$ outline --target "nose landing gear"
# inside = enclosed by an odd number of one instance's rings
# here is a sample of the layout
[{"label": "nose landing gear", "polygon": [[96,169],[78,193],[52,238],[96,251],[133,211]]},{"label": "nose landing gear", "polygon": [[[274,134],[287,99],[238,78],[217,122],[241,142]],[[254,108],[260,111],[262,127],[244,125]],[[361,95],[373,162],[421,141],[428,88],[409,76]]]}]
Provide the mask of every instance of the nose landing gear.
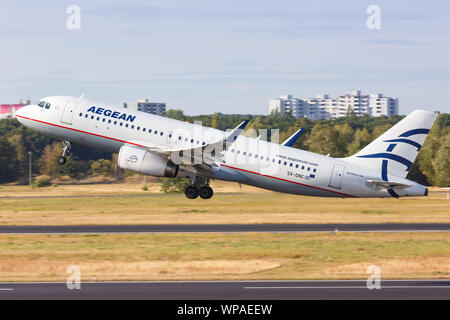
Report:
[{"label": "nose landing gear", "polygon": [[69,141],[65,140],[63,142],[63,148],[62,155],[57,158],[57,163],[60,165],[64,165],[66,162],[66,158],[67,156],[70,152],[71,147],[71,143]]},{"label": "nose landing gear", "polygon": [[193,180],[191,177],[191,185],[188,186],[185,190],[185,194],[188,199],[194,199],[198,197],[199,196],[203,199],[210,199],[213,195],[214,194],[213,190],[209,185],[209,178],[204,179],[200,179],[196,176]]}]

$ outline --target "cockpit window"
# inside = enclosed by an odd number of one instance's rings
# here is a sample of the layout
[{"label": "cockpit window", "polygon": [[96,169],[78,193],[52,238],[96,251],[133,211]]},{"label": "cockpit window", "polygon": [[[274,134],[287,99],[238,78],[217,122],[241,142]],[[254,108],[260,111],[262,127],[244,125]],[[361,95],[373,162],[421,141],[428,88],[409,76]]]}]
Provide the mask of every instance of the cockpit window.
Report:
[{"label": "cockpit window", "polygon": [[51,105],[50,103],[44,101],[40,101],[38,104],[39,107],[47,109],[50,109]]}]

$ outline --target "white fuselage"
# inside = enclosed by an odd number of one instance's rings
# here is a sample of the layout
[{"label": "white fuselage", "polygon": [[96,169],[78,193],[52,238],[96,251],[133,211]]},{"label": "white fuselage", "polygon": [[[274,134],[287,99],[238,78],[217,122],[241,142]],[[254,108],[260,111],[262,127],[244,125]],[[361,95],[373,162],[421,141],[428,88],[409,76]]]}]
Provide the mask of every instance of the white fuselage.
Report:
[{"label": "white fuselage", "polygon": [[[149,144],[165,148],[184,147],[189,148],[207,144],[215,136],[225,135],[225,132],[215,129],[123,108],[112,107],[80,98],[57,96],[42,99],[51,104],[48,108],[36,105],[30,105],[18,110],[17,119],[26,126],[54,138],[111,152],[118,152],[125,143],[139,147],[145,147]],[[241,135],[234,143],[223,152],[223,161],[215,163],[213,172],[202,170],[201,174],[211,178],[232,181],[281,192],[301,195],[339,197],[392,197],[386,189],[373,188],[366,180],[380,178],[379,170],[357,166],[345,160],[317,154]],[[401,183],[408,183],[410,187],[397,191],[398,196],[418,196],[427,193],[424,186],[400,177],[390,176],[389,179]],[[191,175],[193,168],[180,166],[181,171]]]}]

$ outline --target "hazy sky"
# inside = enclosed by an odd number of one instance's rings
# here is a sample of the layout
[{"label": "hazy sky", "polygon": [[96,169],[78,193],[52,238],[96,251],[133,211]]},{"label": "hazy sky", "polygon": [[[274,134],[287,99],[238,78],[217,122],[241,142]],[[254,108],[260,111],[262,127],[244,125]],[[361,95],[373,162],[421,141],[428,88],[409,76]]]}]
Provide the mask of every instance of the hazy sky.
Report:
[{"label": "hazy sky", "polygon": [[[146,97],[154,101],[165,101],[169,108],[182,108],[186,114],[221,112],[267,114],[268,99],[291,93],[304,99],[323,92],[336,96],[360,87],[364,93],[380,92],[400,99],[400,113],[405,114],[417,108],[450,112],[450,1],[314,1],[210,0],[172,1],[114,0],[96,1],[0,0],[0,103],[12,103],[29,96],[34,100],[51,95],[82,95],[94,100],[117,105]],[[367,7],[373,4],[381,7],[381,30],[370,30],[366,27]],[[68,30],[66,9],[73,3],[81,8],[81,30]]]}]

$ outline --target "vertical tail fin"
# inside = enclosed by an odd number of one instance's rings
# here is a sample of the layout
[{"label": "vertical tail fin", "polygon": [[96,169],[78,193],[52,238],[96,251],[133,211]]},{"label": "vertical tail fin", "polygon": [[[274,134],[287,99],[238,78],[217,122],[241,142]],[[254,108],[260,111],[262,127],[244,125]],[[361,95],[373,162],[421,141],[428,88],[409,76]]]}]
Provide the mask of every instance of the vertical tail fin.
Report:
[{"label": "vertical tail fin", "polygon": [[388,181],[388,173],[404,178],[408,173],[434,122],[436,117],[435,113],[420,110],[416,110],[409,115],[357,153],[345,159],[360,166],[371,168],[379,168],[382,180]]}]

